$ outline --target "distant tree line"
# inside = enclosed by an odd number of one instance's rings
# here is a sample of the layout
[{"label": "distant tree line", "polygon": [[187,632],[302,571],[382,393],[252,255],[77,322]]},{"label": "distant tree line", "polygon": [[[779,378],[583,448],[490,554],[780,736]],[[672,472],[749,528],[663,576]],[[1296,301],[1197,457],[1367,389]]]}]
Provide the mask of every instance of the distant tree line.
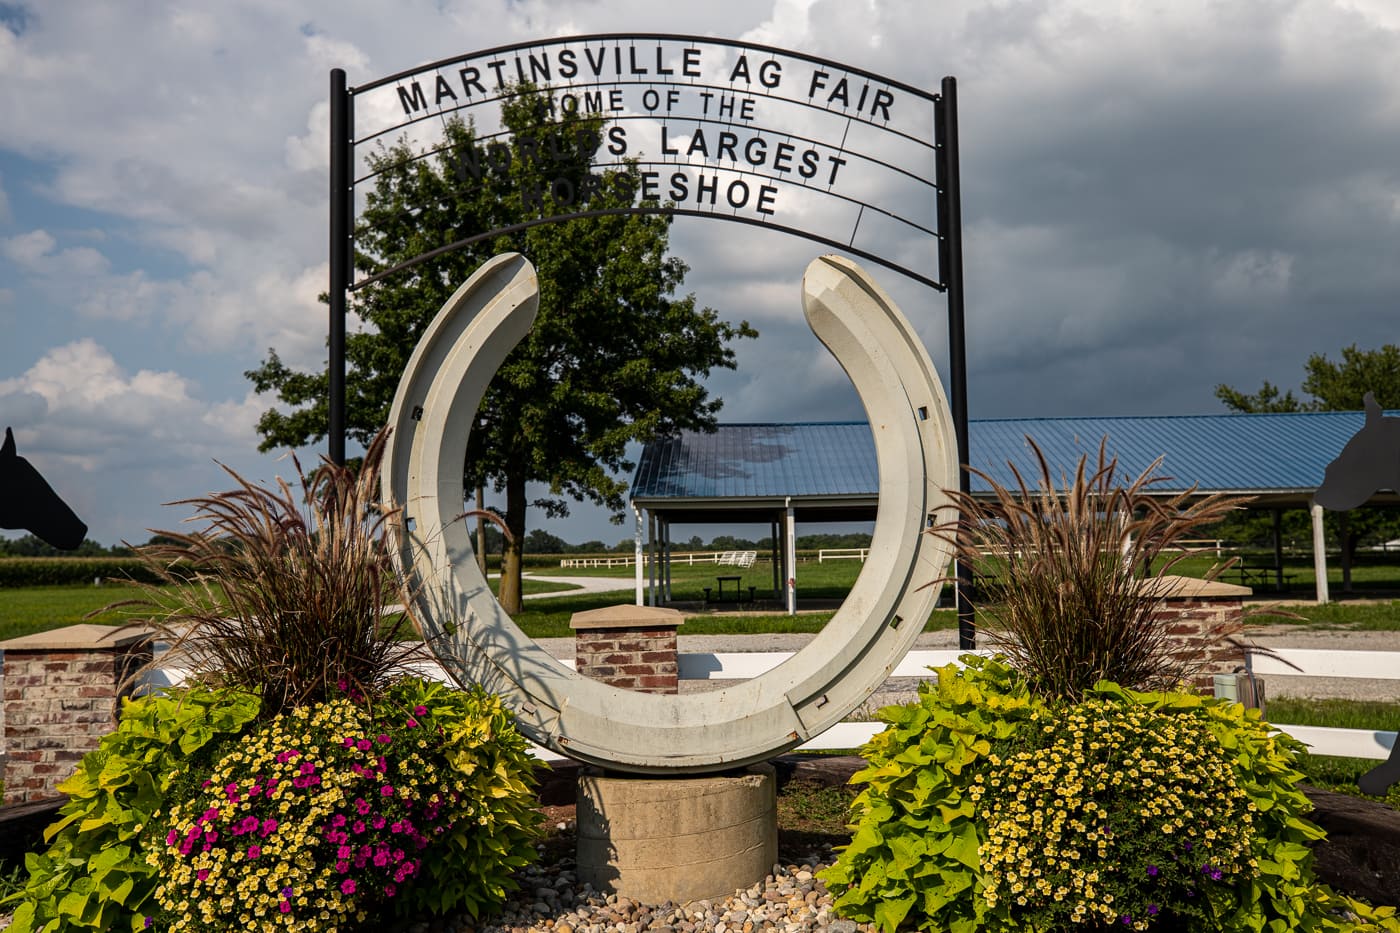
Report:
[{"label": "distant tree line", "polygon": [[0,557],[123,557],[132,556],[132,550],[124,545],[106,547],[91,539],[87,539],[75,550],[60,550],[31,534],[27,534],[21,537],[12,539],[0,539]]}]

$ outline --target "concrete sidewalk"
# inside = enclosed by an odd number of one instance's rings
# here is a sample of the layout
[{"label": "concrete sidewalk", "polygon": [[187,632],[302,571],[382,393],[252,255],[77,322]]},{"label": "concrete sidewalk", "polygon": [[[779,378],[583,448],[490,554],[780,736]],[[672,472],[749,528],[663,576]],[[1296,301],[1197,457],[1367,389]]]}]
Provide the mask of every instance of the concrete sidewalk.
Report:
[{"label": "concrete sidewalk", "polygon": [[[1244,634],[1244,641],[1268,648],[1303,648],[1383,652],[1400,652],[1400,632],[1314,630],[1282,626],[1250,627]],[[1326,698],[1400,702],[1400,679],[1330,678],[1289,675],[1272,675],[1266,678],[1268,697]],[[810,634],[716,635],[684,635],[683,629],[677,640],[679,653],[721,653],[798,651],[816,637]],[[904,700],[912,696],[919,682],[918,678],[891,678],[869,702],[877,706]],[[919,634],[914,650],[945,650],[958,648],[958,638],[955,629]],[[552,656],[565,660],[574,658],[573,638],[548,638],[537,640]],[[725,681],[685,682],[693,689],[715,689],[724,685]]]}]

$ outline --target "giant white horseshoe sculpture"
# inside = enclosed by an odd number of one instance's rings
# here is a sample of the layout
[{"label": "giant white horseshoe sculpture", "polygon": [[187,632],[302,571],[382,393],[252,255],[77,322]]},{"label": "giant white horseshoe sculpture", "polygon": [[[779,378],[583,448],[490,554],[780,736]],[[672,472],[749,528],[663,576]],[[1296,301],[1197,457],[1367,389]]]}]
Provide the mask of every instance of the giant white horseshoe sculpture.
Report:
[{"label": "giant white horseshoe sculpture", "polygon": [[518,254],[504,254],[484,264],[447,302],[419,342],[403,374],[391,413],[392,434],[384,466],[386,502],[403,506],[406,520],[398,561],[414,587],[416,608],[440,661],[460,683],[479,683],[504,697],[525,734],[543,746],[603,767],[648,773],[716,771],[767,759],[821,733],[867,699],[908,651],[935,602],[952,552],[948,543],[922,532],[954,515],[943,491],[958,480],[952,418],[939,380],[923,345],[891,299],[856,263],[831,255],[812,261],[803,279],[803,307],[810,326],[849,374],[865,406],[876,444],[881,494],[869,556],[854,587],[836,615],[807,646],[776,668],[753,680],[709,692],[675,695],[642,694],[604,685],[565,668],[519,630],[496,601],[477,565],[462,512],[462,471],[472,421],[490,378],[532,324],[538,305],[538,284],[533,267]]}]

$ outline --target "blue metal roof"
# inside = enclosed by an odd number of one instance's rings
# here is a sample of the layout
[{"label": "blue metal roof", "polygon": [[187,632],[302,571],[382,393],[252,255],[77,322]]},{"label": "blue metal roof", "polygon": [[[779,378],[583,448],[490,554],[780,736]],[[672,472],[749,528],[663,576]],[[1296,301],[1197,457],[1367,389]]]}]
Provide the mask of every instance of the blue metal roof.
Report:
[{"label": "blue metal roof", "polygon": [[[1013,461],[1032,484],[1039,472],[1025,439],[1032,436],[1045,454],[1056,477],[1072,475],[1080,456],[1087,456],[1092,470],[1101,438],[1108,437],[1108,455],[1117,457],[1122,481],[1134,479],[1159,456],[1164,458],[1157,474],[1173,478],[1152,488],[1164,493],[1196,486],[1203,492],[1221,491],[1258,494],[1309,493],[1321,484],[1325,468],[1364,423],[1363,411],[1276,414],[972,420],[969,425],[971,464],[1007,486],[1015,482],[1006,462]],[[711,434],[692,432],[646,444],[635,473],[631,493],[634,499],[704,499],[869,497],[878,495],[878,475],[872,436],[864,421],[784,424],[725,424]],[[973,491],[987,491],[985,482],[974,476]]]}]

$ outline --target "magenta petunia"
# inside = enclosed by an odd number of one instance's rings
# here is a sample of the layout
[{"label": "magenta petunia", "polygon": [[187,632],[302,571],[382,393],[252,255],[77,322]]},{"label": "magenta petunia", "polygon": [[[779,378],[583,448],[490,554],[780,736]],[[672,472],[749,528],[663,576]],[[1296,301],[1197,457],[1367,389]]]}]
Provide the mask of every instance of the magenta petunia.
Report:
[{"label": "magenta petunia", "polygon": [[388,797],[393,795],[394,791],[392,786],[387,784],[382,786],[380,790],[381,796]]},{"label": "magenta petunia", "polygon": [[346,879],[340,884],[340,889],[343,894],[349,895],[354,893],[356,889],[356,884],[354,879]]},{"label": "magenta petunia", "polygon": [[428,710],[426,706],[422,705],[416,705],[413,710],[413,714],[416,716],[422,716],[426,714]]},{"label": "magenta petunia", "polygon": [[256,859],[261,855],[261,848],[256,845],[250,845],[247,850],[247,858],[251,860]]},{"label": "magenta petunia", "polygon": [[279,904],[279,908],[280,912],[285,913],[289,913],[291,910],[291,906],[290,902],[286,900],[282,900]]}]

